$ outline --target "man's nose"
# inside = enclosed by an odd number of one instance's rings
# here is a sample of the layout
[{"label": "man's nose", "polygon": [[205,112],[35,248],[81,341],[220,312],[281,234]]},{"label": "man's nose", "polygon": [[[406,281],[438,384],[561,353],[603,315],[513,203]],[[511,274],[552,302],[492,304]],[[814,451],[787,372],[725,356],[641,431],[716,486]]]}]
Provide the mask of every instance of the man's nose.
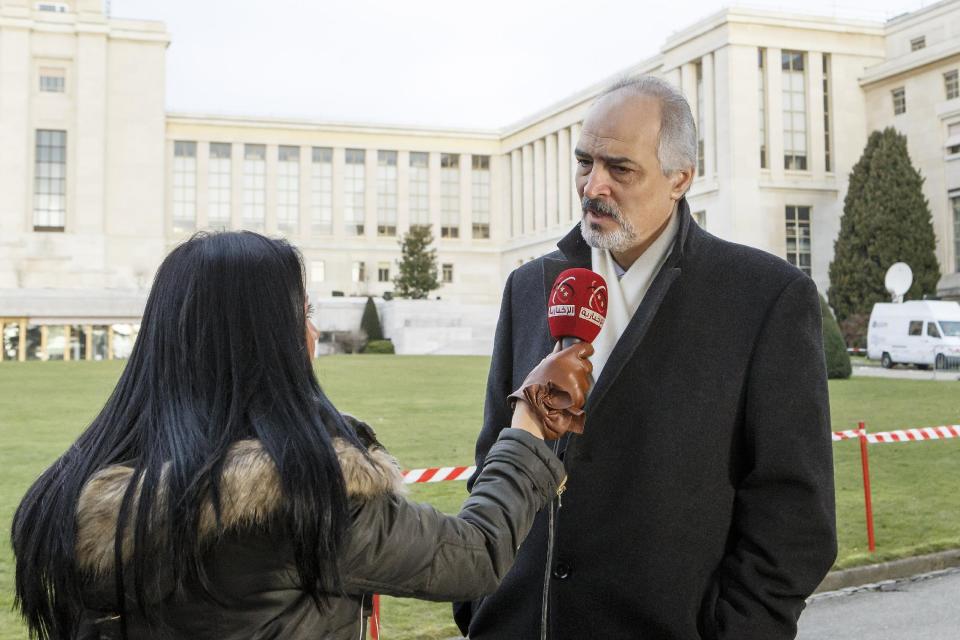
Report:
[{"label": "man's nose", "polygon": [[587,175],[583,190],[583,195],[591,199],[603,196],[609,196],[610,194],[608,175],[606,171],[594,164]]}]

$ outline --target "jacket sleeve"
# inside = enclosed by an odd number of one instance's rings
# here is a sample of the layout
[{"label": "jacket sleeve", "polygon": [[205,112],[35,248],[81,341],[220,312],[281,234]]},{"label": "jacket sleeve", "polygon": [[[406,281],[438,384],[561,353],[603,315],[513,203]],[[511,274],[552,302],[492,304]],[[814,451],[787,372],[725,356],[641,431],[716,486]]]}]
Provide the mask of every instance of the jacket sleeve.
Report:
[{"label": "jacket sleeve", "polygon": [[757,342],[747,378],[744,443],[747,469],[737,488],[731,539],[734,543],[722,563],[717,576],[713,637],[722,640],[771,640],[795,638],[797,620],[805,605],[805,598],[817,587],[837,556],[832,454],[826,373],[821,331],[822,321],[816,288],[810,279],[802,275],[786,286],[772,307]]},{"label": "jacket sleeve", "polygon": [[536,512],[554,496],[566,477],[562,464],[543,441],[521,430],[507,428],[502,432],[486,457],[483,472],[477,477],[470,496],[457,516],[442,514],[429,505],[416,503],[396,495],[385,495],[356,506],[347,551],[342,565],[345,591],[349,594],[374,593],[431,600],[473,599],[494,591],[513,563],[517,550],[532,525]]}]

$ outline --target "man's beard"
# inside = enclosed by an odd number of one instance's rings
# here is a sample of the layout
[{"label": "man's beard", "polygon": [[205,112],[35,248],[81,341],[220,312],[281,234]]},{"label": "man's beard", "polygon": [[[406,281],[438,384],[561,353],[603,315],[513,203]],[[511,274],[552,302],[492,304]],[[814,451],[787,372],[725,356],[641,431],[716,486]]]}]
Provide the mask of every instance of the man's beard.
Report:
[{"label": "man's beard", "polygon": [[[584,216],[580,223],[581,233],[587,244],[594,248],[616,252],[621,252],[636,244],[636,232],[633,226],[621,213],[615,205],[606,203],[598,199],[591,199],[583,196],[582,203],[582,209]],[[618,224],[618,228],[612,231],[603,231],[600,226],[587,222],[585,215],[587,210],[592,210],[598,213],[608,215]]]}]

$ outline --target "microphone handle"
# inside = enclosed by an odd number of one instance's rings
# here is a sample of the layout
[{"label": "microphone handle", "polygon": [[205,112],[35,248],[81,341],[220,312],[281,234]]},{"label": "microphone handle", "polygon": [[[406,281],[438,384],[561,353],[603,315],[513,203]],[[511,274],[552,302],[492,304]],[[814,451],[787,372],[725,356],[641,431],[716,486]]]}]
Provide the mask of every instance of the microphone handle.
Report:
[{"label": "microphone handle", "polygon": [[571,336],[565,336],[560,339],[561,345],[561,349],[565,349],[575,344],[582,342],[582,340],[578,338]]}]

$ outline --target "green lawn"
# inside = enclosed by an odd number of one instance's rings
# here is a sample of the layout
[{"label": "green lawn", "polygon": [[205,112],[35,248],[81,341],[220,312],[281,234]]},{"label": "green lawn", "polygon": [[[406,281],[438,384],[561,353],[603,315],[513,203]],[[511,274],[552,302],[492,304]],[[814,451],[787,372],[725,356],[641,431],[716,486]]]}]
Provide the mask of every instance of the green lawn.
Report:
[{"label": "green lawn", "polygon": [[[317,370],[324,388],[340,409],[361,416],[374,426],[382,440],[407,468],[471,462],[475,436],[481,420],[483,389],[488,359],[480,357],[443,357],[334,356],[318,360]],[[866,549],[858,443],[852,440],[835,444],[840,550],[838,568],[938,549],[960,547],[960,493],[954,491],[960,467],[960,439],[940,442],[875,445],[870,448],[878,549],[872,556]],[[32,479],[66,447],[101,406],[120,372],[121,362],[96,363],[0,363],[0,621],[0,640],[21,639],[27,637],[12,611],[12,559],[7,536],[14,508]],[[872,431],[960,422],[960,384],[953,382],[858,379],[830,383],[834,429],[851,428],[864,419]],[[448,605],[384,599],[384,631],[397,640],[449,638],[455,634]],[[464,483],[452,482],[414,488],[413,498],[430,501],[444,511],[455,512],[463,497]]]}]

